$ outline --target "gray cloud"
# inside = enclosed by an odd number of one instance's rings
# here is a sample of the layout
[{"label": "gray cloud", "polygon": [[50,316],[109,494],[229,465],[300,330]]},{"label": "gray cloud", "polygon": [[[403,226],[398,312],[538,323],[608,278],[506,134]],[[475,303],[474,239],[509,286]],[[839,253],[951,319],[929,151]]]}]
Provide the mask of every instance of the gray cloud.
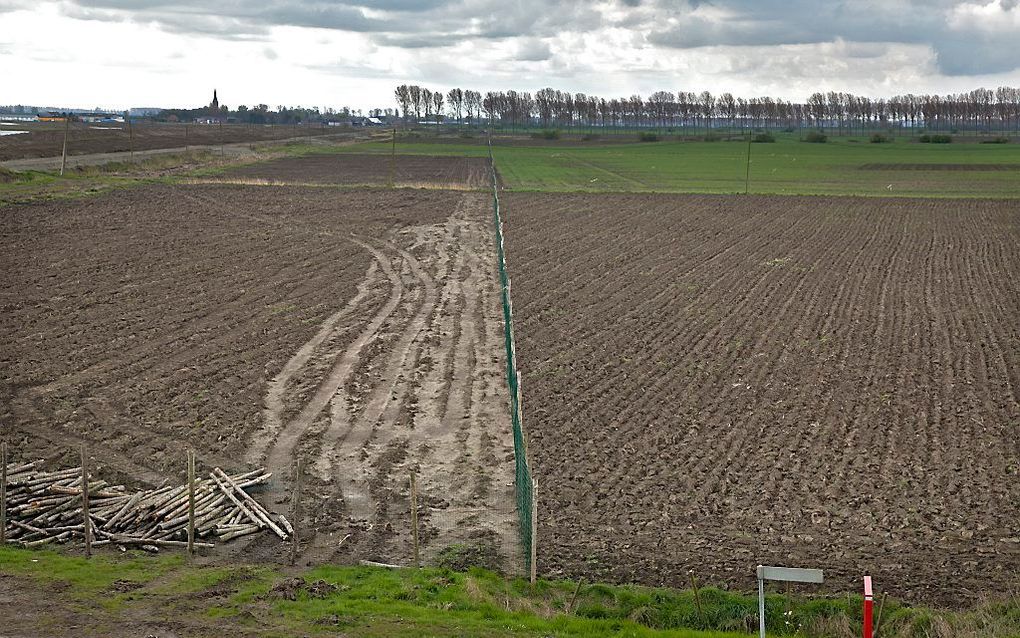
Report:
[{"label": "gray cloud", "polygon": [[[992,31],[970,26],[956,29],[947,19],[954,8],[966,5],[998,5],[1005,11],[1015,10],[1019,0],[974,0],[967,2],[944,0],[896,0],[889,2],[850,0],[820,3],[813,0],[715,0],[709,6],[715,11],[699,13],[696,6],[686,3],[680,9],[682,19],[672,26],[651,30],[647,40],[658,47],[693,48],[712,46],[758,46],[825,43],[839,39],[861,43],[897,43],[927,45],[935,51],[940,70],[949,75],[968,75],[1009,71],[1020,67],[1020,30]],[[656,4],[662,10],[671,5],[676,12],[676,3],[664,1]]]},{"label": "gray cloud", "polygon": [[524,38],[518,44],[516,53],[514,57],[515,60],[533,62],[549,60],[552,56],[552,52],[549,44],[541,39],[533,38]]},{"label": "gray cloud", "polygon": [[[60,5],[66,14],[80,19],[153,23],[171,32],[199,34],[227,39],[265,39],[273,26],[313,27],[366,34],[376,45],[406,49],[442,48],[476,40],[514,40],[513,58],[520,61],[546,61],[556,57],[547,40],[564,35],[584,35],[608,26],[632,31],[643,44],[663,48],[752,47],[827,43],[841,40],[861,47],[848,49],[848,55],[861,61],[881,54],[873,45],[892,43],[926,46],[934,51],[940,72],[949,75],[989,74],[1020,69],[1020,30],[1007,21],[995,26],[972,21],[952,22],[951,11],[968,5],[1020,12],[1020,0],[697,0],[619,0],[608,6],[581,0],[514,0],[277,0],[223,0],[215,4],[215,14],[204,0],[67,0]],[[24,0],[0,0],[0,12],[27,6]]]}]

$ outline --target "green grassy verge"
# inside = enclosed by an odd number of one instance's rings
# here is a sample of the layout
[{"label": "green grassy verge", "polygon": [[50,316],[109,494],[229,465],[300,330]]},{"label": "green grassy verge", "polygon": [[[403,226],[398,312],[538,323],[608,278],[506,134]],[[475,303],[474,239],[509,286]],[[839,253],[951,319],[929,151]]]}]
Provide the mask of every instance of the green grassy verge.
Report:
[{"label": "green grassy verge", "polygon": [[[824,143],[806,143],[794,134],[775,134],[776,142],[751,144],[749,192],[761,194],[816,194],[945,197],[1020,197],[1020,144],[922,144],[901,137],[890,143],[871,144],[867,138],[835,137]],[[498,138],[494,142],[497,164],[507,187],[517,190],[536,191],[744,193],[748,145],[736,136],[733,141],[674,141],[613,143],[569,141],[553,142]],[[423,137],[398,139],[397,154],[487,156],[483,138],[467,139]],[[314,152],[390,152],[390,142],[378,141],[344,147],[318,148]],[[957,165],[957,170],[918,169],[919,165]],[[1001,170],[966,170],[995,164]]]},{"label": "green grassy verge", "polygon": [[[190,635],[239,635],[282,636],[305,635],[421,636],[614,636],[693,638],[733,638],[753,632],[757,625],[756,597],[706,587],[696,597],[692,591],[541,580],[535,586],[483,570],[452,571],[447,569],[397,570],[370,567],[326,565],[288,575],[269,565],[190,566],[179,556],[151,557],[130,552],[122,555],[103,553],[89,561],[58,551],[0,547],[0,582],[17,577],[19,593],[27,600],[46,598],[47,617],[37,619],[41,627],[67,614],[113,635],[130,635],[132,619],[146,618],[146,627],[165,625]],[[954,637],[1002,638],[1020,635],[1020,602],[990,604],[968,612],[951,612],[908,607],[889,600],[882,611],[883,636],[943,638]],[[766,616],[770,635],[849,638],[860,634],[860,597],[814,598],[768,595]]]}]

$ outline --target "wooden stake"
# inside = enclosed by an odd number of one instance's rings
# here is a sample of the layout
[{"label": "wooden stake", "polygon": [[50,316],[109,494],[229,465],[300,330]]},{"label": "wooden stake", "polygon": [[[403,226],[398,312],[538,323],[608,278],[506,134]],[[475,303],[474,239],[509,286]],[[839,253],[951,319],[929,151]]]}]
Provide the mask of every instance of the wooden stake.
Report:
[{"label": "wooden stake", "polygon": [[189,558],[193,558],[194,554],[195,530],[195,455],[194,450],[189,449],[187,454],[188,472],[188,532],[187,530],[188,552]]},{"label": "wooden stake", "polygon": [[880,601],[876,620],[875,625],[873,629],[873,638],[878,638],[882,624],[882,618],[885,600],[886,600],[886,593],[882,592],[882,597]]},{"label": "wooden stake", "polygon": [[395,170],[395,154],[396,132],[395,126],[392,131],[391,156],[390,166],[389,183],[389,188],[394,188]]},{"label": "wooden stake", "polygon": [[7,475],[7,442],[0,442],[0,545],[6,544],[6,497]]},{"label": "wooden stake", "polygon": [[83,443],[80,448],[82,479],[82,503],[84,530],[85,558],[91,558],[92,532],[92,528],[89,510],[89,487],[88,466],[87,449],[85,444]]},{"label": "wooden stake", "polygon": [[531,532],[530,555],[530,580],[531,584],[535,584],[537,579],[537,503],[538,480],[533,478],[532,483],[531,516]]},{"label": "wooden stake", "polygon": [[63,176],[65,171],[67,151],[67,142],[70,114],[66,114],[65,119],[65,123],[63,140],[62,157],[60,175]]},{"label": "wooden stake", "polygon": [[134,161],[133,131],[133,126],[130,115],[130,111],[126,111],[125,116],[127,120],[129,131],[129,142],[130,158],[133,163]]},{"label": "wooden stake", "polygon": [[745,182],[745,195],[749,194],[749,172],[750,168],[751,146],[751,132],[749,129],[748,134],[748,140],[746,161]]},{"label": "wooden stake", "polygon": [[295,464],[294,483],[292,497],[291,510],[294,521],[291,546],[290,563],[292,566],[296,563],[299,547],[299,538],[297,529],[300,522],[300,499],[302,468],[302,463],[301,459],[296,459]]},{"label": "wooden stake", "polygon": [[577,597],[580,589],[584,580],[583,576],[578,581],[574,591],[571,598],[568,603],[565,609],[565,614],[570,614]]},{"label": "wooden stake", "polygon": [[410,478],[411,523],[412,527],[412,532],[414,559],[414,565],[417,569],[420,565],[419,558],[419,544],[418,521],[417,492],[416,481],[414,473],[411,473]]},{"label": "wooden stake", "polygon": [[699,619],[703,627],[705,624],[703,610],[700,598],[700,592],[693,572],[690,572],[690,581],[694,593],[697,611],[698,611]]}]

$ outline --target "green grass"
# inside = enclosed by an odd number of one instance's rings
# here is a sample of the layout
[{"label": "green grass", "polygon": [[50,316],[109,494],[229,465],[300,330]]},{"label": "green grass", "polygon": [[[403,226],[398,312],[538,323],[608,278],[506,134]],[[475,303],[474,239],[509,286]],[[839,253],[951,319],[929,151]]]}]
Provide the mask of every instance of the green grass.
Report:
[{"label": "green grass", "polygon": [[178,568],[184,563],[180,555],[171,555],[154,558],[146,555],[142,552],[132,552],[115,560],[104,557],[89,561],[81,556],[71,556],[55,550],[42,550],[30,551],[9,546],[0,546],[0,573],[26,577],[45,582],[60,582],[69,584],[77,596],[88,597],[108,589],[117,581],[127,581],[139,583],[146,583],[168,572]]},{"label": "green grass", "polygon": [[[870,144],[867,137],[830,137],[826,144],[802,143],[797,134],[775,134],[776,143],[752,145],[749,188],[752,193],[787,194],[827,194],[883,196],[1020,197],[1020,144],[921,144],[901,137],[884,144]],[[493,142],[497,165],[507,187],[514,190],[535,191],[743,193],[745,188],[747,144],[739,141],[695,142],[670,140],[657,142],[602,143],[510,141],[498,138]],[[431,140],[425,137],[414,140],[397,140],[397,154],[487,156],[484,140]],[[872,170],[861,168],[869,164],[995,164],[1015,166],[1017,170]],[[389,142],[379,141],[329,149],[321,146],[315,152],[390,152]]]},{"label": "green grass", "polygon": [[[562,580],[541,580],[535,585],[476,568],[457,572],[445,569],[397,570],[370,567],[325,565],[299,572],[297,583],[286,588],[293,596],[282,596],[277,588],[289,580],[278,568],[264,565],[191,566],[178,555],[154,557],[137,554],[100,553],[91,560],[53,550],[25,550],[9,546],[0,549],[0,577],[18,577],[18,590],[33,600],[46,598],[56,617],[86,613],[89,622],[111,634],[123,618],[145,617],[153,623],[173,624],[186,617],[195,634],[282,636],[309,635],[411,636],[627,636],[657,638],[735,638],[752,632],[758,624],[755,595],[702,587],[699,599],[689,590],[579,583]],[[1003,638],[1020,636],[1020,600],[989,604],[964,613],[911,607],[889,600],[884,607],[884,635],[906,638]],[[860,596],[807,597],[772,594],[767,597],[766,614],[770,635],[849,638],[860,634]],[[331,589],[316,596],[311,585],[321,580]],[[39,618],[41,625],[53,618]]]}]

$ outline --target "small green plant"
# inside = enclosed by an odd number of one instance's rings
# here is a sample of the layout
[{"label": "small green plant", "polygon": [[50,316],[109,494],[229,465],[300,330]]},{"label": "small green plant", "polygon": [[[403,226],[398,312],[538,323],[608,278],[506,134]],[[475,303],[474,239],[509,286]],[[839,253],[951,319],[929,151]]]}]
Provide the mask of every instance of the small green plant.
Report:
[{"label": "small green plant", "polygon": [[540,131],[530,135],[534,139],[556,140],[560,139],[561,135],[559,131],[554,129],[544,129]]},{"label": "small green plant", "polygon": [[888,143],[892,142],[892,138],[886,135],[879,133],[873,133],[870,137],[870,143]]},{"label": "small green plant", "polygon": [[758,133],[753,136],[752,142],[757,143],[773,143],[776,141],[774,136],[772,134],[765,132],[761,133]]},{"label": "small green plant", "polygon": [[809,131],[805,136],[804,141],[811,143],[823,143],[827,142],[827,136],[821,132],[815,131]]},{"label": "small green plant", "polygon": [[644,142],[655,142],[659,141],[658,135],[650,132],[641,132],[638,137],[639,141]]},{"label": "small green plant", "polygon": [[1010,142],[1009,137],[1000,136],[993,138],[980,141],[983,144],[1006,144]]},{"label": "small green plant", "polygon": [[940,134],[923,134],[918,137],[920,143],[947,144],[952,142],[952,138],[950,135]]}]

